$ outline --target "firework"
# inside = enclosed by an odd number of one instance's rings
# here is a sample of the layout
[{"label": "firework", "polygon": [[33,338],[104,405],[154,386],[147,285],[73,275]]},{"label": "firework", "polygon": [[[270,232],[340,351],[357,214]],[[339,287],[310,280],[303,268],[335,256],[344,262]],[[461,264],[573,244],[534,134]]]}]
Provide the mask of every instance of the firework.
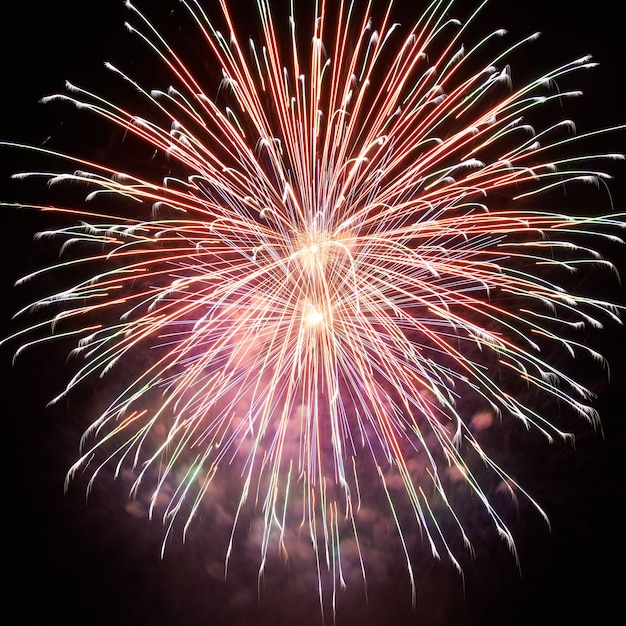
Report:
[{"label": "firework", "polygon": [[[573,332],[619,317],[613,304],[567,290],[562,275],[590,264],[606,264],[587,239],[620,226],[623,216],[589,218],[542,210],[541,199],[575,181],[597,183],[609,178],[592,163],[618,154],[567,155],[583,137],[572,134],[569,120],[535,128],[529,123],[555,102],[578,94],[548,89],[556,81],[594,64],[585,57],[514,87],[506,60],[536,36],[491,53],[498,30],[466,50],[462,43],[477,12],[463,24],[447,17],[451,2],[433,2],[411,29],[392,23],[392,4],[384,5],[375,25],[370,4],[363,10],[348,2],[333,10],[319,0],[313,21],[300,29],[293,6],[288,16],[274,15],[268,1],[258,0],[259,38],[243,40],[225,1],[215,20],[197,2],[181,0],[204,54],[221,72],[213,83],[195,73],[145,16],[129,3],[137,33],[170,76],[170,88],[150,92],[116,66],[107,66],[136,93],[137,108],[132,110],[68,83],[66,93],[44,99],[67,101],[92,112],[149,146],[165,176],[128,171],[39,148],[30,148],[71,162],[71,172],[35,172],[17,175],[85,185],[90,203],[80,207],[39,207],[76,216],[80,223],[41,234],[63,239],[63,261],[23,279],[70,271],[85,277],[24,309],[52,309],[50,317],[23,332],[37,335],[26,346],[48,340],[35,333],[52,325],[54,337],[75,338],[74,355],[84,359],[58,400],[80,385],[123,368],[124,383],[84,435],[82,454],[67,477],[90,465],[94,479],[103,467],[132,468],[134,495],[147,483],[151,490],[150,513],[162,516],[170,533],[180,522],[184,533],[225,472],[240,475],[225,562],[232,552],[238,525],[250,507],[261,512],[260,559],[262,571],[274,547],[288,555],[294,528],[308,536],[319,582],[327,570],[335,587],[344,583],[343,559],[356,559],[365,578],[368,560],[359,533],[373,489],[383,493],[387,508],[379,513],[392,519],[412,579],[409,537],[417,527],[434,555],[446,554],[458,566],[448,533],[470,540],[448,494],[451,476],[460,477],[481,503],[497,531],[513,549],[513,536],[490,501],[472,460],[478,458],[502,485],[534,502],[482,449],[474,433],[496,416],[535,428],[551,439],[569,437],[514,389],[520,380],[596,424],[590,391],[543,356],[546,345],[602,359]],[[472,422],[461,404],[470,401],[485,408]]]}]

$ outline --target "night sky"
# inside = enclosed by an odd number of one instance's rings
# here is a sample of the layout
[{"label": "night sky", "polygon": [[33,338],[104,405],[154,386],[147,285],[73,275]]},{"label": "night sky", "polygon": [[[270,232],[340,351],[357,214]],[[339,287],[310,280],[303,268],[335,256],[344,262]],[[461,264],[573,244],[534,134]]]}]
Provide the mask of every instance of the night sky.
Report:
[{"label": "night sky", "polygon": [[[94,626],[311,625],[321,623],[314,577],[295,557],[289,569],[277,560],[257,590],[257,560],[239,552],[226,580],[218,564],[225,548],[223,528],[196,526],[184,546],[177,535],[160,558],[163,525],[145,520],[140,503],[129,506],[126,483],[103,474],[86,504],[84,479],[79,478],[64,495],[64,475],[77,456],[80,436],[91,421],[90,408],[106,400],[106,381],[97,381],[65,402],[45,408],[73,371],[59,348],[37,347],[10,365],[15,344],[0,347],[5,485],[5,615],[15,615],[14,622]],[[504,505],[506,518],[517,540],[519,564],[472,505],[463,505],[477,550],[474,559],[461,551],[463,578],[446,561],[434,562],[424,549],[414,548],[417,606],[412,609],[409,581],[400,554],[380,567],[373,566],[366,599],[358,578],[338,596],[337,625],[415,624],[419,626],[610,623],[623,616],[626,552],[622,514],[626,499],[626,429],[623,406],[626,387],[626,331],[609,321],[607,330],[584,337],[609,358],[610,379],[582,362],[580,376],[598,395],[596,406],[602,415],[602,433],[572,417],[571,430],[577,434],[576,447],[548,443],[517,425],[486,435],[485,446],[548,512],[551,529],[531,507],[521,502],[518,511]],[[121,138],[67,105],[38,104],[40,97],[62,90],[66,78],[115,100],[115,84],[102,64],[112,59],[148,87],[168,87],[122,24],[130,16],[120,0],[41,2],[23,0],[2,9],[0,21],[2,85],[0,139],[50,146],[98,159],[112,151]],[[513,81],[590,52],[601,66],[567,80],[586,91],[584,97],[568,104],[564,115],[573,117],[581,132],[626,122],[626,101],[623,21],[614,13],[613,0],[597,0],[579,9],[558,9],[566,3],[555,0],[493,1],[476,29],[482,35],[501,25],[512,31],[511,40],[540,29],[544,36],[528,49],[524,67],[513,67]],[[31,240],[35,232],[55,225],[54,218],[3,207],[2,282],[2,335],[10,334],[24,323],[10,319],[16,310],[39,295],[37,284],[16,288],[12,285],[20,276],[55,260],[55,246]],[[38,158],[27,152],[0,147],[0,200],[36,199],[55,203],[55,193],[7,180],[11,173],[39,168]],[[584,288],[616,302],[626,303],[625,293],[613,277],[595,274],[581,278]],[[596,212],[610,211],[607,194],[584,189],[568,199],[574,207]],[[605,168],[615,176],[611,189],[616,210],[626,211],[626,165],[612,162]],[[626,151],[625,131],[593,141],[589,150]],[[398,20],[411,24],[421,3],[398,0]],[[626,275],[626,249],[608,245],[602,248]],[[167,0],[136,2],[149,15],[153,5],[162,17]],[[252,3],[239,0],[241,18],[248,24]]]}]

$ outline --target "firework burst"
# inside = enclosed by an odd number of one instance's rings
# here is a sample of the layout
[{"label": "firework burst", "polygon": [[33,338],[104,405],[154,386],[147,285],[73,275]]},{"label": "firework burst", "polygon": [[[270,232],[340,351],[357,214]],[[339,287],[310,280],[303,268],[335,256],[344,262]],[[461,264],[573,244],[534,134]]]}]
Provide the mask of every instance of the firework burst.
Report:
[{"label": "firework burst", "polygon": [[512,549],[514,540],[471,463],[477,457],[509,491],[529,496],[482,449],[461,403],[468,400],[483,407],[483,419],[519,420],[550,438],[569,436],[512,389],[521,380],[595,423],[588,390],[543,356],[542,346],[554,344],[569,354],[599,356],[573,332],[618,317],[613,304],[566,290],[558,277],[591,264],[611,265],[589,246],[589,238],[621,226],[623,216],[583,218],[541,209],[539,199],[575,181],[598,183],[609,177],[591,166],[601,158],[623,158],[618,154],[567,155],[583,137],[572,134],[569,120],[535,128],[529,123],[555,102],[578,94],[547,89],[555,82],[594,63],[580,58],[515,88],[506,60],[535,35],[493,54],[494,32],[466,50],[461,44],[476,13],[463,24],[446,16],[452,2],[433,1],[412,29],[394,24],[390,3],[373,24],[371,5],[359,10],[351,1],[331,10],[324,0],[315,3],[315,20],[300,29],[293,6],[288,16],[274,15],[268,1],[258,0],[259,38],[242,39],[226,2],[215,20],[194,0],[180,0],[196,31],[199,49],[221,72],[218,81],[206,85],[144,15],[128,2],[137,33],[171,77],[169,89],[150,92],[116,66],[107,66],[134,90],[142,115],[74,85],[44,101],[63,100],[92,112],[145,143],[170,172],[159,179],[39,148],[30,148],[72,162],[72,172],[33,172],[19,176],[86,185],[90,206],[39,208],[78,216],[80,223],[41,234],[63,239],[64,260],[23,280],[96,266],[95,272],[24,309],[52,308],[53,314],[25,334],[53,325],[55,337],[73,337],[82,363],[61,395],[116,368],[124,368],[124,385],[84,435],[82,455],[67,476],[91,465],[94,479],[102,467],[133,468],[135,493],[147,482],[152,493],[149,511],[162,516],[170,532],[180,521],[185,531],[226,471],[241,476],[225,559],[231,554],[238,524],[250,506],[263,514],[259,540],[261,570],[275,546],[287,555],[294,528],[308,537],[319,581],[328,570],[334,587],[344,583],[343,558],[356,559],[365,579],[368,559],[360,538],[360,512],[374,489],[383,493],[389,507],[378,513],[392,520],[413,579],[408,536],[417,527],[434,555],[446,554],[458,565],[448,532],[471,542],[448,494],[450,474],[461,477]]}]

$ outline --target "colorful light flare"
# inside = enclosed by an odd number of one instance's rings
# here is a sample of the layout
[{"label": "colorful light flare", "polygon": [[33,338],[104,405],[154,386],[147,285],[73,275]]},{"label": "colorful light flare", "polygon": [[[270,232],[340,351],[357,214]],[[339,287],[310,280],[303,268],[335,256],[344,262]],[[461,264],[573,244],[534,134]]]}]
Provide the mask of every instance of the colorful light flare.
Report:
[{"label": "colorful light flare", "polygon": [[[24,309],[61,308],[44,321],[17,334],[20,338],[52,326],[53,336],[74,337],[81,365],[57,400],[83,384],[92,384],[114,367],[123,368],[124,386],[84,435],[82,455],[68,475],[91,465],[94,478],[104,466],[135,468],[134,490],[150,477],[151,512],[159,511],[170,530],[181,515],[186,529],[226,467],[241,477],[227,560],[242,512],[249,505],[262,513],[261,569],[274,543],[284,550],[290,525],[308,537],[320,582],[327,569],[335,585],[344,583],[341,552],[353,547],[365,578],[368,564],[359,535],[361,509],[374,477],[387,502],[379,511],[395,527],[413,578],[407,535],[418,529],[434,555],[445,554],[458,563],[436,511],[443,511],[468,546],[470,539],[448,496],[447,471],[461,478],[481,503],[499,534],[513,547],[513,537],[468,462],[468,454],[476,456],[510,489],[531,499],[482,449],[460,400],[470,396],[484,407],[481,420],[518,420],[551,438],[569,436],[505,385],[510,374],[596,424],[588,390],[542,355],[542,345],[557,345],[566,353],[599,356],[572,332],[619,318],[616,305],[565,289],[557,278],[595,264],[611,265],[587,244],[591,237],[615,238],[624,216],[578,217],[545,208],[569,183],[604,181],[609,177],[592,165],[602,159],[622,159],[621,154],[570,155],[586,136],[571,134],[572,122],[563,120],[536,130],[527,120],[557,101],[579,94],[548,89],[558,80],[594,65],[589,58],[577,59],[516,87],[506,60],[536,35],[491,54],[498,30],[468,49],[461,45],[478,10],[464,24],[448,17],[452,2],[433,1],[411,29],[392,23],[393,5],[385,5],[377,25],[370,18],[372,4],[315,2],[316,20],[300,31],[293,5],[288,16],[274,15],[268,0],[257,0],[261,40],[244,40],[226,2],[220,2],[221,18],[212,21],[198,2],[180,0],[196,30],[198,52],[221,69],[221,84],[204,84],[141,12],[127,2],[138,26],[127,27],[151,48],[172,86],[150,92],[117,67],[107,66],[136,93],[136,111],[75,86],[44,101],[65,101],[93,113],[147,144],[171,172],[161,180],[40,148],[28,148],[70,161],[72,172],[39,172],[17,175],[85,185],[89,190],[85,207],[39,207],[76,216],[81,222],[45,234],[65,241],[60,264],[23,278],[32,281],[59,269],[81,272],[86,259],[98,271]],[[304,50],[302,31],[314,33]]]}]

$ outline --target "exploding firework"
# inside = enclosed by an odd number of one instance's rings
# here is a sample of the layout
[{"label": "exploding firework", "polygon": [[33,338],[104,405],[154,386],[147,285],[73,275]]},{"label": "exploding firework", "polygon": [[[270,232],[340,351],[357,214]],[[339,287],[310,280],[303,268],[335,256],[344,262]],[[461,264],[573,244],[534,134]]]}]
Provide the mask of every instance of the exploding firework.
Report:
[{"label": "exploding firework", "polygon": [[[446,15],[452,3],[432,2],[412,29],[394,24],[390,3],[374,21],[371,6],[316,4],[314,20],[301,29],[294,8],[282,19],[265,0],[257,0],[260,38],[243,40],[225,1],[215,20],[197,2],[181,0],[207,58],[213,59],[220,76],[206,84],[141,12],[128,3],[137,26],[130,26],[170,75],[171,87],[150,92],[116,66],[107,67],[134,91],[138,109],[124,107],[69,83],[67,93],[44,99],[68,101],[101,117],[149,147],[156,163],[154,177],[32,147],[72,163],[72,172],[40,172],[18,175],[84,185],[90,205],[40,208],[77,216],[81,223],[41,234],[63,239],[63,261],[23,280],[70,272],[85,277],[26,308],[53,310],[48,318],[18,336],[52,326],[54,337],[76,339],[74,355],[84,359],[58,400],[83,383],[122,369],[124,382],[85,434],[82,454],[68,476],[89,465],[94,479],[104,466],[132,470],[134,495],[146,484],[151,492],[150,513],[163,517],[169,532],[181,525],[183,533],[206,504],[238,476],[235,506],[227,515],[232,531],[225,550],[228,563],[240,524],[252,508],[261,513],[258,529],[261,570],[276,549],[288,556],[298,534],[307,536],[320,585],[327,570],[334,586],[344,583],[344,563],[356,561],[365,579],[369,561],[359,530],[369,523],[371,503],[383,495],[386,515],[394,526],[412,579],[411,538],[416,527],[434,555],[446,554],[458,564],[449,536],[471,542],[449,492],[460,477],[483,507],[497,532],[513,547],[513,536],[488,497],[488,483],[475,461],[489,468],[497,483],[533,502],[512,477],[483,451],[475,432],[495,418],[518,420],[552,439],[569,437],[517,389],[520,381],[595,423],[590,391],[543,356],[552,344],[571,354],[602,359],[575,332],[618,317],[611,303],[571,292],[566,275],[590,264],[606,264],[589,244],[590,237],[610,237],[623,216],[589,218],[542,210],[542,199],[576,181],[599,183],[609,177],[591,165],[617,154],[567,155],[584,136],[571,134],[572,122],[536,125],[553,104],[578,93],[549,90],[553,83],[594,64],[584,57],[515,87],[506,62],[535,36],[493,53],[498,30],[466,50],[461,46],[476,13],[462,24]],[[472,423],[463,404],[483,407]]]}]

